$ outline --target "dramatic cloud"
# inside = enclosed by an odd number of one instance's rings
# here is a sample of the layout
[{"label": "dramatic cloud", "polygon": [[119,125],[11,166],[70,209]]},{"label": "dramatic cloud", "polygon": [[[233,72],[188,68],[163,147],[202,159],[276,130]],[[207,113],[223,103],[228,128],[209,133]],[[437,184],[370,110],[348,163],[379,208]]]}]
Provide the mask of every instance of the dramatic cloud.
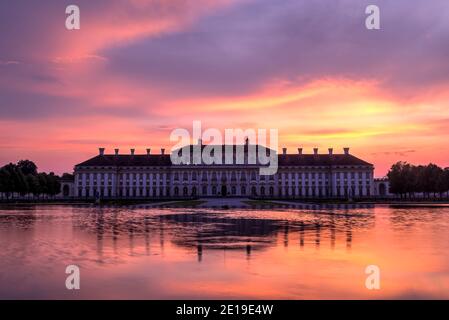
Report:
[{"label": "dramatic cloud", "polygon": [[[295,150],[297,146],[321,148],[351,146],[354,153],[375,163],[378,175],[384,174],[391,163],[398,160],[427,162],[433,161],[446,166],[449,151],[446,145],[449,114],[449,19],[449,2],[445,0],[412,1],[292,0],[187,0],[75,1],[81,10],[81,31],[65,30],[65,8],[72,1],[45,1],[3,0],[0,5],[0,126],[0,162],[12,161],[19,157],[36,158],[43,169],[53,168],[55,159],[59,159],[57,170],[70,170],[73,164],[94,152],[95,141],[109,148],[122,147],[169,146],[169,130],[178,127],[190,128],[192,120],[202,120],[206,127],[272,127],[280,129],[280,144]],[[374,3],[381,8],[381,31],[370,31],[365,28],[365,7]]]}]

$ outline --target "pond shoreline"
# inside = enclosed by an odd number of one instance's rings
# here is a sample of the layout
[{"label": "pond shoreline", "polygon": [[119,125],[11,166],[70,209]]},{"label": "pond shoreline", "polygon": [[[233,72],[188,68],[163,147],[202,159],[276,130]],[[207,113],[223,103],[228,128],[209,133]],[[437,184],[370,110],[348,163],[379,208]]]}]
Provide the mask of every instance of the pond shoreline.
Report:
[{"label": "pond shoreline", "polygon": [[0,201],[0,206],[33,205],[65,205],[105,207],[128,207],[149,208],[153,207],[178,208],[220,208],[224,209],[245,208],[323,208],[347,208],[370,207],[375,205],[384,206],[389,206],[393,208],[434,208],[449,207],[449,201],[427,201],[384,200],[362,201],[342,201],[316,200],[308,201],[297,199],[293,200],[285,199],[260,199],[238,198],[201,198],[199,199],[168,199],[146,200],[140,199],[118,200],[104,200],[97,202],[90,200],[58,199],[32,200]]}]

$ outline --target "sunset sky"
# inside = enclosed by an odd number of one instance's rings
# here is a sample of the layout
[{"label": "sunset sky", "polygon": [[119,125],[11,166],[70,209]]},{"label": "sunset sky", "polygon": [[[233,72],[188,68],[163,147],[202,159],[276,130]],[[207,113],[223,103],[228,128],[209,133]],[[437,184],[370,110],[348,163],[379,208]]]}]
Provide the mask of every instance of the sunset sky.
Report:
[{"label": "sunset sky", "polygon": [[[279,132],[279,147],[287,147],[292,154],[301,146],[309,154],[315,146],[325,153],[330,146],[337,152],[349,145],[353,154],[376,165],[375,177],[383,176],[394,161],[403,160],[415,163],[436,163],[441,166],[449,166],[449,0],[412,1],[408,0],[145,0],[52,0],[1,0],[0,8],[0,165],[26,158],[36,162],[40,170],[57,172],[72,171],[74,165],[98,153],[97,147],[106,147],[107,154],[117,147],[127,154],[132,147],[139,153],[150,147],[158,153],[161,147],[170,148],[169,133],[176,128],[192,128],[192,120],[201,120],[204,128],[277,128]],[[81,30],[69,31],[65,28],[65,7],[70,4],[79,5],[81,12]],[[381,31],[365,29],[365,9],[368,4],[377,4],[381,11]]]}]

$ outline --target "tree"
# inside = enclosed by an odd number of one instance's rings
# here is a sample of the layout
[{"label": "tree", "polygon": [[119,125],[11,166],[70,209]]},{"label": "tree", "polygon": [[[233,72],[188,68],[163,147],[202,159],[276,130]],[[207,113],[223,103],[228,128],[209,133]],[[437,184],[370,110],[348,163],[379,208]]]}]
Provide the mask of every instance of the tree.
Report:
[{"label": "tree", "polygon": [[398,194],[402,197],[407,193],[413,183],[411,182],[412,174],[411,165],[406,162],[398,162],[393,164],[387,175],[390,183],[390,191],[393,193]]},{"label": "tree", "polygon": [[430,163],[430,164],[424,167],[423,173],[421,176],[422,181],[421,181],[424,191],[427,195],[429,198],[431,192],[435,194],[438,190],[437,184],[440,176],[442,175],[443,171],[441,168],[434,164]]},{"label": "tree", "polygon": [[37,175],[37,167],[34,162],[33,162],[29,160],[20,160],[17,164],[18,169],[21,170],[24,175]]},{"label": "tree", "polygon": [[14,176],[15,180],[16,178],[16,189],[15,191],[21,196],[23,196],[27,194],[29,189],[28,186],[25,175],[22,172],[17,166],[15,169]]},{"label": "tree", "polygon": [[37,175],[32,175],[30,174],[26,176],[26,178],[29,190],[29,193],[33,194],[34,197],[39,195],[40,188],[39,181]]},{"label": "tree", "polygon": [[6,179],[7,180],[3,183],[7,186],[5,191],[8,199],[11,194],[17,193],[21,193],[25,191],[26,187],[26,183],[25,183],[23,175],[20,174],[20,170],[18,170],[16,165],[11,163],[7,165],[6,165],[2,168],[6,173],[5,177]]},{"label": "tree", "polygon": [[49,192],[47,191],[49,191],[47,175],[46,173],[39,173],[37,176],[38,181],[39,185],[38,194],[39,196],[43,194],[45,195],[47,194],[48,196]]},{"label": "tree", "polygon": [[392,193],[398,194],[402,197],[408,195],[410,197],[414,196],[417,192],[425,195],[429,198],[431,193],[435,197],[436,193],[439,193],[440,197],[449,190],[449,168],[443,169],[436,165],[431,163],[425,166],[421,165],[416,166],[409,164],[406,162],[398,162],[393,164],[387,175],[390,181],[390,189]]},{"label": "tree", "polygon": [[54,196],[59,193],[61,189],[60,178],[52,172],[51,171],[49,175],[47,175],[48,193],[50,196]]},{"label": "tree", "polygon": [[3,167],[1,168],[0,169],[0,193],[6,195],[7,200],[9,198],[12,188],[13,188],[11,176],[10,172],[4,167]]},{"label": "tree", "polygon": [[449,167],[444,169],[439,179],[438,184],[438,192],[440,193],[440,197],[442,197],[444,192],[446,192],[446,196],[449,196]]}]

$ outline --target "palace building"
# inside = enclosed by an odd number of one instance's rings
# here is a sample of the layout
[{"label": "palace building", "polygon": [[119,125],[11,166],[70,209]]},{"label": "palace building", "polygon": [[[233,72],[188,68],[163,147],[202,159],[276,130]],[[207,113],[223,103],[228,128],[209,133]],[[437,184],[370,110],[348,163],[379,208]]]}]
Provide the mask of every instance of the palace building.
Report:
[{"label": "palace building", "polygon": [[[170,156],[162,148],[160,154],[152,154],[149,148],[145,154],[135,154],[134,148],[127,154],[121,154],[117,148],[113,154],[106,154],[104,148],[99,148],[98,155],[75,166],[74,177],[73,196],[80,198],[136,198],[149,199],[168,198],[229,197],[277,198],[293,199],[312,198],[362,198],[374,195],[373,165],[350,154],[349,148],[344,148],[344,153],[334,153],[331,147],[325,154],[319,153],[318,147],[314,149],[312,154],[303,153],[301,147],[296,154],[289,154],[284,147],[282,154],[276,154],[278,170],[274,175],[261,175],[259,169],[263,166],[257,163],[252,164],[246,160],[240,164],[208,164],[191,161],[180,164],[173,164]],[[246,155],[251,145],[229,146],[233,148],[242,147]],[[276,152],[261,146],[259,150]],[[195,145],[183,147],[193,150]],[[201,151],[207,146],[201,144]]]}]

